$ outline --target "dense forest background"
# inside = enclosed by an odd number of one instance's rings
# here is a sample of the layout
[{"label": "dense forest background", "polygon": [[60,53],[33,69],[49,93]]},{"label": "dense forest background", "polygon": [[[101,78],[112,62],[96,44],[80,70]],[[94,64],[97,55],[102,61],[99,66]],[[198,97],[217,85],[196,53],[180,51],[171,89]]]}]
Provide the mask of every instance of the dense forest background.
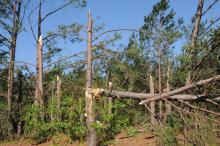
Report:
[{"label": "dense forest background", "polygon": [[[141,132],[146,132],[156,136],[156,145],[181,145],[176,135],[182,135],[184,145],[218,145],[220,134],[220,103],[220,33],[219,24],[220,16],[206,20],[204,16],[218,6],[219,0],[197,0],[196,11],[192,16],[191,23],[185,22],[183,17],[177,17],[175,10],[170,5],[169,0],[157,0],[147,15],[143,19],[141,28],[115,28],[106,31],[103,24],[96,23],[96,18],[92,18],[92,12],[88,11],[88,18],[84,16],[86,24],[80,24],[76,22],[66,25],[61,23],[52,31],[45,31],[44,25],[52,23],[50,18],[64,11],[67,12],[71,9],[84,10],[88,2],[84,0],[64,0],[55,7],[45,12],[45,8],[49,7],[44,0],[0,0],[0,7],[0,138],[2,142],[23,138],[31,140],[35,144],[43,143],[49,139],[60,134],[65,134],[73,141],[87,142],[88,145],[110,145],[112,141],[118,134],[123,133],[131,137]],[[19,60],[16,61],[18,37],[29,30],[36,49],[36,64]],[[62,45],[65,41],[69,46],[77,44],[87,44],[87,49],[83,48],[77,52],[66,54]],[[130,32],[128,43],[119,43],[122,39],[122,32]],[[177,45],[181,41],[181,49]],[[23,40],[24,44],[30,40]]]}]

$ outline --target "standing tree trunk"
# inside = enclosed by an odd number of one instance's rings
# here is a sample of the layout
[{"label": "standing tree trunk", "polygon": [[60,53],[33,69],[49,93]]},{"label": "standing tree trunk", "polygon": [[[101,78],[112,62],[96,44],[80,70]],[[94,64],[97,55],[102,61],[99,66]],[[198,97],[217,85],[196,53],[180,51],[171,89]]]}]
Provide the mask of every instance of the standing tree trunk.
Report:
[{"label": "standing tree trunk", "polygon": [[22,130],[22,122],[21,118],[22,114],[22,104],[23,88],[23,76],[21,71],[19,71],[18,74],[18,93],[17,106],[18,110],[17,111],[18,118],[17,125],[17,135],[20,136],[21,136]]},{"label": "standing tree trunk", "polygon": [[87,64],[88,62],[87,71],[87,76],[86,91],[85,95],[86,101],[86,105],[87,123],[88,132],[87,139],[87,145],[90,146],[96,146],[96,132],[94,128],[92,126],[95,121],[94,104],[94,99],[92,93],[92,21],[91,14],[89,11],[88,16],[88,29],[87,52]]},{"label": "standing tree trunk", "polygon": [[57,81],[53,80],[52,85],[51,99],[51,104],[52,108],[51,106],[50,117],[50,118],[52,124],[54,120],[54,113],[55,115],[54,110],[54,97],[55,83]]},{"label": "standing tree trunk", "polygon": [[[171,66],[170,61],[168,65],[167,76],[167,80],[166,84],[167,88],[166,86],[166,92],[170,92],[171,89],[170,84],[170,79],[171,75],[170,77],[171,73]],[[171,113],[171,105],[170,104],[166,102],[166,118],[167,120],[167,116]]]},{"label": "standing tree trunk", "polygon": [[[190,49],[191,47],[190,54],[190,67],[191,71],[193,71],[194,65],[195,64],[196,64],[193,58],[196,58],[196,52],[195,47],[199,31],[200,21],[201,23],[202,12],[203,8],[204,0],[199,0],[197,10],[195,21],[193,29],[191,36]],[[190,84],[192,81],[191,82],[192,78],[191,80],[192,76],[192,74],[189,70],[188,75],[186,81],[186,85]]]},{"label": "standing tree trunk", "polygon": [[59,75],[57,75],[57,89],[56,93],[57,99],[57,112],[58,110],[57,114],[58,112],[57,119],[59,121],[61,121],[61,79]]},{"label": "standing tree trunk", "polygon": [[[155,101],[151,101],[153,102],[150,102],[151,118],[151,124],[154,125],[156,124],[155,113]],[[154,85],[152,76],[150,76],[150,93],[153,97],[154,93]]]},{"label": "standing tree trunk", "polygon": [[[14,15],[13,20],[13,28],[11,37],[12,43],[11,41],[10,52],[10,57],[8,73],[8,92],[7,97],[8,107],[9,123],[13,126],[12,123],[12,104],[13,91],[14,75],[14,69],[15,53],[17,38],[18,33],[19,29],[20,21],[21,1],[22,0],[16,0],[13,6],[13,11]],[[9,130],[10,132],[10,133],[14,131],[16,129],[13,127],[10,128],[13,128]]]},{"label": "standing tree trunk", "polygon": [[43,69],[42,50],[43,46],[42,48],[42,42],[41,25],[41,21],[42,23],[41,16],[41,7],[42,3],[41,0],[40,1],[39,7],[38,22],[38,33],[37,50],[37,58],[36,73],[37,73],[36,77],[36,81],[35,98],[35,105],[42,107],[43,107],[43,78]]},{"label": "standing tree trunk", "polygon": [[[110,95],[108,98],[108,113],[109,115],[112,114],[112,98]],[[108,88],[109,92],[112,92],[113,85],[112,82],[109,81]]]},{"label": "standing tree trunk", "polygon": [[[162,93],[162,89],[161,76],[161,50],[162,49],[158,48],[158,83],[159,89],[158,87],[159,93],[160,95]],[[160,120],[162,120],[163,114],[163,104],[162,106],[163,102],[161,101],[159,101],[159,116]]]}]

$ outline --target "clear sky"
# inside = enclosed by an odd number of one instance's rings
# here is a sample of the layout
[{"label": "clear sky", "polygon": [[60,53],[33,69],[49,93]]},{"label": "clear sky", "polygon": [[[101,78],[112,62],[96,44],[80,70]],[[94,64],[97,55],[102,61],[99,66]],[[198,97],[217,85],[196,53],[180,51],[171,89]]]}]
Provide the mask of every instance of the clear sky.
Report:
[{"label": "clear sky", "polygon": [[[42,24],[43,34],[47,31],[51,31],[55,30],[58,24],[70,24],[73,22],[78,22],[85,25],[87,24],[87,13],[90,8],[93,18],[96,20],[94,25],[98,25],[104,23],[105,26],[103,31],[111,29],[124,28],[132,28],[137,29],[143,25],[143,19],[152,9],[153,4],[154,4],[159,0],[88,0],[86,8],[79,9],[69,8],[65,10],[55,14],[50,17]],[[26,21],[24,27],[27,31],[20,33],[18,40],[16,55],[16,61],[22,61],[29,62],[35,64],[36,60],[36,45],[34,41],[33,37],[30,32],[30,27]],[[197,4],[198,0],[170,0],[171,7],[176,11],[176,17],[184,17],[185,24],[190,24],[191,18],[195,13],[197,8]],[[63,56],[69,55],[86,49],[86,41],[79,44],[72,44],[61,42],[60,43],[64,48]],[[52,10],[62,3],[62,0],[47,0],[43,8],[43,15]],[[219,3],[202,19],[209,18],[216,18],[219,12],[220,8],[220,3]],[[121,32],[122,38],[119,43],[126,45],[128,38],[131,34],[131,32]],[[182,41],[175,44],[177,51],[181,49]],[[206,9],[207,5],[215,0],[205,0],[205,4],[204,9]],[[35,25],[37,18],[34,14],[32,18],[35,22],[34,23]],[[35,30],[37,29],[35,26]]]}]

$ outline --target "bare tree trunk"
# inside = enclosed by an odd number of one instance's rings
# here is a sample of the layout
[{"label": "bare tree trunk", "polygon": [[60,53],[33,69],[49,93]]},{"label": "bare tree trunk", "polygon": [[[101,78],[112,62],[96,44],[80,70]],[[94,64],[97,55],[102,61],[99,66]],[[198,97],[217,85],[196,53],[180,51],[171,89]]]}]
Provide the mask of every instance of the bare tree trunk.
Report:
[{"label": "bare tree trunk", "polygon": [[96,136],[96,132],[92,125],[95,121],[94,104],[95,101],[94,100],[92,93],[92,21],[91,14],[89,11],[88,16],[88,33],[87,56],[88,65],[87,68],[87,76],[86,91],[85,96],[86,94],[86,104],[87,122],[88,131],[87,140],[87,145],[90,146],[96,146],[97,140]]},{"label": "bare tree trunk", "polygon": [[[150,102],[151,118],[151,124],[154,125],[156,124],[155,113],[155,101],[151,101],[153,102]],[[154,85],[152,76],[150,76],[150,93],[153,97],[154,95]]]},{"label": "bare tree trunk", "polygon": [[54,105],[54,94],[55,84],[55,80],[53,80],[52,84],[52,88],[51,97],[52,95],[51,100],[52,108],[50,114],[50,116],[51,124],[54,120],[54,112],[53,107],[54,109],[53,105],[54,107],[53,103]]},{"label": "bare tree trunk", "polygon": [[[194,47],[195,47],[199,31],[199,28],[201,20],[203,7],[204,0],[199,0],[197,10],[195,21],[193,29],[191,36],[191,41],[190,46],[192,50],[190,50],[190,67],[191,71],[193,71],[194,65],[193,61],[194,59],[192,58],[196,58],[196,52]],[[191,82],[192,75],[189,71],[188,74],[186,81],[186,85],[191,83],[192,81]]]},{"label": "bare tree trunk", "polygon": [[17,135],[20,136],[21,136],[22,130],[22,122],[21,118],[22,114],[22,100],[23,96],[22,98],[23,94],[23,76],[21,71],[19,71],[18,74],[18,83],[19,81],[18,89],[18,93],[17,106],[18,110],[17,115],[18,115],[17,128]]},{"label": "bare tree trunk", "polygon": [[59,75],[57,75],[57,89],[56,93],[57,97],[57,105],[58,115],[57,120],[60,121],[61,121],[61,79]]},{"label": "bare tree trunk", "polygon": [[[167,81],[166,85],[167,87],[166,88],[166,92],[170,92],[171,89],[170,84],[170,78],[171,70],[171,66],[170,61],[168,65],[167,77]],[[166,115],[169,115],[171,112],[171,105],[170,104],[166,102]]]},{"label": "bare tree trunk", "polygon": [[41,21],[42,23],[41,16],[41,4],[42,6],[41,0],[40,1],[39,7],[38,22],[38,33],[37,50],[37,60],[36,73],[37,73],[36,77],[36,81],[35,98],[35,105],[37,105],[41,107],[43,107],[43,78],[43,64],[42,55],[42,51],[43,45],[42,47],[43,42],[42,42],[41,25]]},{"label": "bare tree trunk", "polygon": [[[8,107],[9,123],[11,123],[13,119],[12,118],[12,108],[11,110],[12,104],[13,92],[14,74],[14,69],[15,53],[17,38],[18,33],[19,29],[20,21],[21,1],[22,0],[16,0],[14,4],[13,13],[14,13],[13,24],[13,31],[11,40],[12,40],[10,48],[10,57],[8,73],[8,90],[7,97]],[[10,127],[12,128],[10,131],[11,133],[14,129],[15,131],[14,127]],[[12,126],[12,124],[10,125]]]},{"label": "bare tree trunk", "polygon": [[[110,95],[108,98],[108,114],[112,114],[112,98]],[[112,82],[109,82],[108,88],[110,89],[107,89],[111,92],[112,92],[112,88],[113,86]]]},{"label": "bare tree trunk", "polygon": [[[159,94],[163,93],[162,92],[162,88],[161,77],[161,50],[162,49],[158,48],[158,79],[159,77],[158,82],[159,89],[157,90],[159,90]],[[161,101],[159,101],[159,117],[161,121],[163,117],[163,102]]]}]

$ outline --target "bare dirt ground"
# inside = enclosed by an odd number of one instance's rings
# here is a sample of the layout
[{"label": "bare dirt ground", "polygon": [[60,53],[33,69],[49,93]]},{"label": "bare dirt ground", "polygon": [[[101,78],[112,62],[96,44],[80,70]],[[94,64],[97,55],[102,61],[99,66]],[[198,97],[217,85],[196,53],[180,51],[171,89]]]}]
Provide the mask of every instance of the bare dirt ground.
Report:
[{"label": "bare dirt ground", "polygon": [[154,136],[150,134],[140,133],[132,137],[126,137],[126,135],[124,134],[119,134],[115,139],[112,145],[110,146],[156,146],[156,141]]},{"label": "bare dirt ground", "polygon": [[[128,137],[124,134],[123,133],[116,136],[115,140],[113,140],[111,145],[109,146],[156,146],[155,139],[156,138],[152,135],[143,133],[140,133],[132,137]],[[60,136],[59,139],[60,140],[52,138],[47,142],[40,144],[32,144],[27,140],[22,140],[22,139],[17,141],[9,142],[7,144],[7,142],[0,144],[0,146],[37,146],[85,146],[85,143],[81,143],[77,142],[70,144],[68,144],[68,140],[70,140],[64,136]]]}]

